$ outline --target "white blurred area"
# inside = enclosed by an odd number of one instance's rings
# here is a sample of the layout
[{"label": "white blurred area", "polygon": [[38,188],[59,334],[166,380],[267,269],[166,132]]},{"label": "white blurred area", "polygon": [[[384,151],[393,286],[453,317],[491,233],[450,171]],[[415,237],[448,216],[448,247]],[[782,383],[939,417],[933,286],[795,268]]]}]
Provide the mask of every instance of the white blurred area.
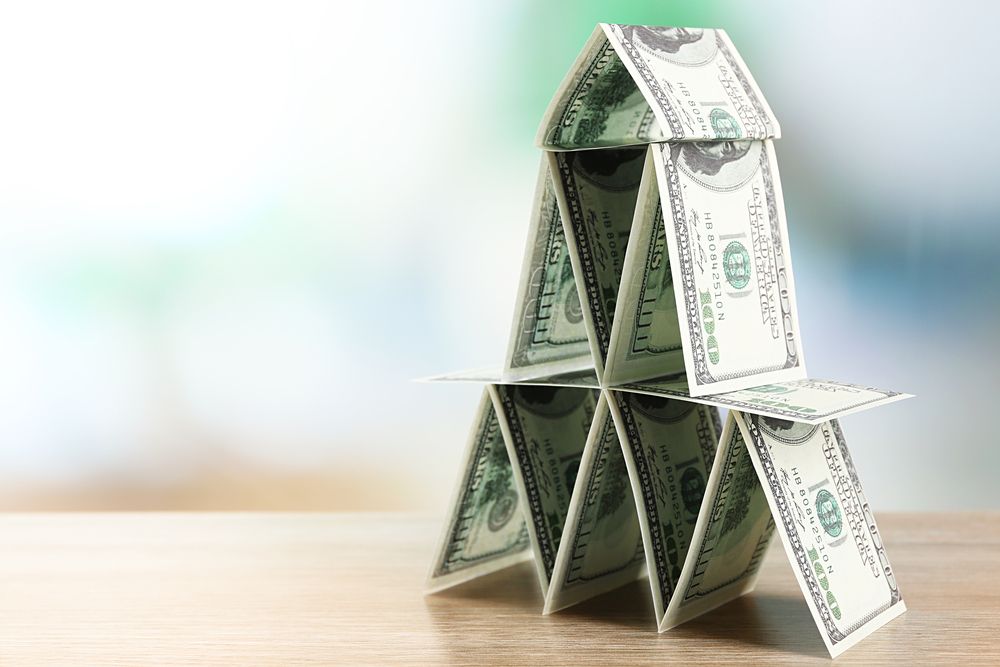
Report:
[{"label": "white blurred area", "polygon": [[[995,244],[1000,193],[994,186],[998,141],[986,120],[997,106],[992,29],[1000,13],[993,4],[847,3],[818,7],[733,2],[701,10],[663,3],[627,2],[614,11],[595,3],[378,2],[9,3],[0,10],[0,493],[0,509],[444,509],[479,394],[477,388],[415,385],[411,377],[502,362],[536,172],[535,127],[551,93],[597,20],[701,24],[727,28],[781,120],[784,136],[778,145],[810,373],[914,391],[915,401],[844,420],[855,457],[877,510],[997,506],[989,471],[1000,464],[985,417],[998,390]],[[984,114],[983,132],[947,131],[954,109]]]}]

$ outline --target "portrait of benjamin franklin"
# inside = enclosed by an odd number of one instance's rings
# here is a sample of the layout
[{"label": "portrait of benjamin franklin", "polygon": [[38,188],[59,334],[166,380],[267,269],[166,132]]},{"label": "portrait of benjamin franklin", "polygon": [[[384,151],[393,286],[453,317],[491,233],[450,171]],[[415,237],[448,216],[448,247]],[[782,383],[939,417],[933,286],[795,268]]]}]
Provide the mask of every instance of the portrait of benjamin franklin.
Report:
[{"label": "portrait of benjamin franklin", "polygon": [[593,400],[593,390],[578,388],[545,386],[537,385],[522,385],[506,388],[510,392],[515,404],[533,414],[550,417],[564,416],[570,413],[587,400]]},{"label": "portrait of benjamin franklin", "polygon": [[704,36],[704,30],[670,27],[628,26],[626,30],[627,36],[633,41],[639,41],[651,49],[672,54],[677,54],[684,45],[698,42]]},{"label": "portrait of benjamin franklin", "polygon": [[625,39],[634,44],[641,50],[668,61],[686,65],[694,65],[712,60],[715,56],[717,49],[714,31],[710,30],[670,27],[638,26],[620,26]]},{"label": "portrait of benjamin franklin", "polygon": [[714,176],[718,174],[724,165],[746,156],[750,149],[750,141],[719,141],[717,142],[686,142],[672,145],[671,156],[675,161],[679,157],[691,172],[708,176]]},{"label": "portrait of benjamin franklin", "polygon": [[739,188],[750,179],[759,169],[762,142],[725,140],[709,142],[678,142],[670,145],[670,159],[679,169],[700,184],[715,190],[727,190]]},{"label": "portrait of benjamin franklin", "polygon": [[797,445],[808,441],[813,434],[819,427],[814,425],[771,417],[760,417],[758,425],[761,431],[766,435],[780,442],[791,445]]},{"label": "portrait of benjamin franklin", "polygon": [[633,409],[654,421],[661,423],[674,423],[679,422],[686,418],[696,407],[694,403],[657,396],[653,396],[642,394],[632,394],[629,398]]}]

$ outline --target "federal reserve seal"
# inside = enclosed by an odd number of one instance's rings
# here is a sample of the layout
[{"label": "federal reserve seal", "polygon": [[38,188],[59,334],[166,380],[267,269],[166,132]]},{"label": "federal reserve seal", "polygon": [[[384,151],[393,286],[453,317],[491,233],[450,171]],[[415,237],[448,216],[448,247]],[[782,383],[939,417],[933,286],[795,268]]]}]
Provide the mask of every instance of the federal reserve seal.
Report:
[{"label": "federal reserve seal", "polygon": [[739,139],[742,135],[741,129],[735,118],[724,109],[720,108],[713,108],[709,115],[709,119],[714,132],[717,139]]},{"label": "federal reserve seal", "polygon": [[563,305],[563,311],[567,321],[573,324],[579,324],[583,319],[582,307],[577,290],[574,285],[573,289],[567,292]]},{"label": "federal reserve seal", "polygon": [[735,289],[740,290],[746,287],[750,280],[751,264],[749,253],[741,242],[733,240],[727,245],[723,254],[723,265],[726,281]]},{"label": "federal reserve seal", "polygon": [[487,519],[487,523],[488,527],[491,532],[496,532],[506,525],[514,514],[517,506],[518,497],[515,491],[509,489],[495,501],[488,514]]},{"label": "federal reserve seal", "polygon": [[817,494],[815,500],[815,505],[817,516],[824,531],[831,537],[837,538],[841,534],[843,527],[843,521],[841,511],[837,502],[832,493],[823,488]]}]

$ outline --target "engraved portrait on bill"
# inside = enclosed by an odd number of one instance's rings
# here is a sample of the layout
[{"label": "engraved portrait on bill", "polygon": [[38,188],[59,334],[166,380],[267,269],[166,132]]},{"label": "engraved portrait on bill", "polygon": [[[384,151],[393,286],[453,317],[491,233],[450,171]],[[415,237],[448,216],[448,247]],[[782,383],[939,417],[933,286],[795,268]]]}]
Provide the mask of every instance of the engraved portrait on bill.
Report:
[{"label": "engraved portrait on bill", "polygon": [[[669,144],[671,159],[676,162],[682,170],[701,184],[707,187],[737,187],[748,178],[760,167],[758,157],[761,150],[760,142],[726,140],[717,142],[688,142]],[[727,173],[716,179],[710,178],[718,176],[726,165],[733,165],[726,171],[739,171],[739,176]],[[751,153],[747,161],[741,159]]]},{"label": "engraved portrait on bill", "polygon": [[882,540],[838,422],[831,420],[818,425],[808,425],[746,413],[734,412],[787,552],[814,619],[832,656],[836,656],[905,610]]},{"label": "engraved portrait on bill", "polygon": [[489,390],[497,403],[501,429],[506,444],[519,494],[525,500],[524,513],[529,526],[529,535],[535,555],[536,569],[543,589],[548,589],[584,446],[593,421],[598,393],[593,389],[516,384],[512,385],[490,385]]},{"label": "engraved portrait on bill", "polygon": [[543,157],[537,180],[526,248],[503,377],[508,381],[523,380],[583,369],[593,365],[583,314],[548,161]]},{"label": "engraved portrait on bill", "polygon": [[503,373],[471,371],[434,379],[486,382],[488,399],[482,405],[430,586],[437,590],[533,556],[547,615],[646,576],[661,633],[753,589],[769,544],[777,534],[826,645],[834,657],[906,609],[836,418],[909,397],[905,393],[806,377],[782,192],[773,140],[779,135],[778,123],[724,30],[599,24],[557,92],[539,129],[538,144],[545,149],[536,189],[510,345]]},{"label": "engraved portrait on bill", "polygon": [[675,295],[688,377],[692,396],[742,389],[771,381],[799,379],[806,375],[798,338],[798,327],[784,210],[771,141],[655,144],[653,150],[672,270],[684,277],[673,282],[681,287]]},{"label": "engraved portrait on bill", "polygon": [[684,65],[691,65],[703,63],[714,58],[717,50],[715,31],[694,28],[662,27],[638,25],[621,26],[623,35],[634,45],[645,52],[673,63]]},{"label": "engraved portrait on bill", "polygon": [[605,34],[652,108],[663,131],[673,140],[720,140],[740,138],[776,138],[779,132],[777,123],[746,67],[723,31],[610,24],[604,26]]},{"label": "engraved portrait on bill", "polygon": [[429,590],[440,590],[509,566],[529,555],[529,538],[513,476],[513,470],[501,432],[498,414],[488,392],[484,392],[468,444],[460,482],[452,500],[453,509],[427,584]]}]

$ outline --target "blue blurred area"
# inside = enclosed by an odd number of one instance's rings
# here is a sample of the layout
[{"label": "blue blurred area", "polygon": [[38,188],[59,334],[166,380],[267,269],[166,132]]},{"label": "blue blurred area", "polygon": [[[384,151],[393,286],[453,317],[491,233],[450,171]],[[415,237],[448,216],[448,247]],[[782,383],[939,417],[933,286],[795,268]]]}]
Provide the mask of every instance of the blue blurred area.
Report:
[{"label": "blue blurred area", "polygon": [[[915,392],[917,400],[847,419],[845,429],[876,509],[936,509],[997,506],[990,473],[1000,462],[984,419],[998,390],[997,305],[1000,194],[995,163],[1000,143],[987,120],[998,105],[994,28],[1000,7],[986,2],[784,3],[577,2],[421,3],[380,0],[362,3],[33,3],[0,11],[0,220],[0,364],[1,501],[11,507],[84,507],[99,489],[120,489],[105,506],[214,506],[269,506],[340,507],[443,507],[478,396],[475,388],[414,385],[408,379],[460,367],[500,364],[505,347],[539,155],[532,137],[552,93],[598,20],[721,27],[729,32],[783,125],[778,147],[809,373]],[[296,493],[306,477],[314,492]]]}]

